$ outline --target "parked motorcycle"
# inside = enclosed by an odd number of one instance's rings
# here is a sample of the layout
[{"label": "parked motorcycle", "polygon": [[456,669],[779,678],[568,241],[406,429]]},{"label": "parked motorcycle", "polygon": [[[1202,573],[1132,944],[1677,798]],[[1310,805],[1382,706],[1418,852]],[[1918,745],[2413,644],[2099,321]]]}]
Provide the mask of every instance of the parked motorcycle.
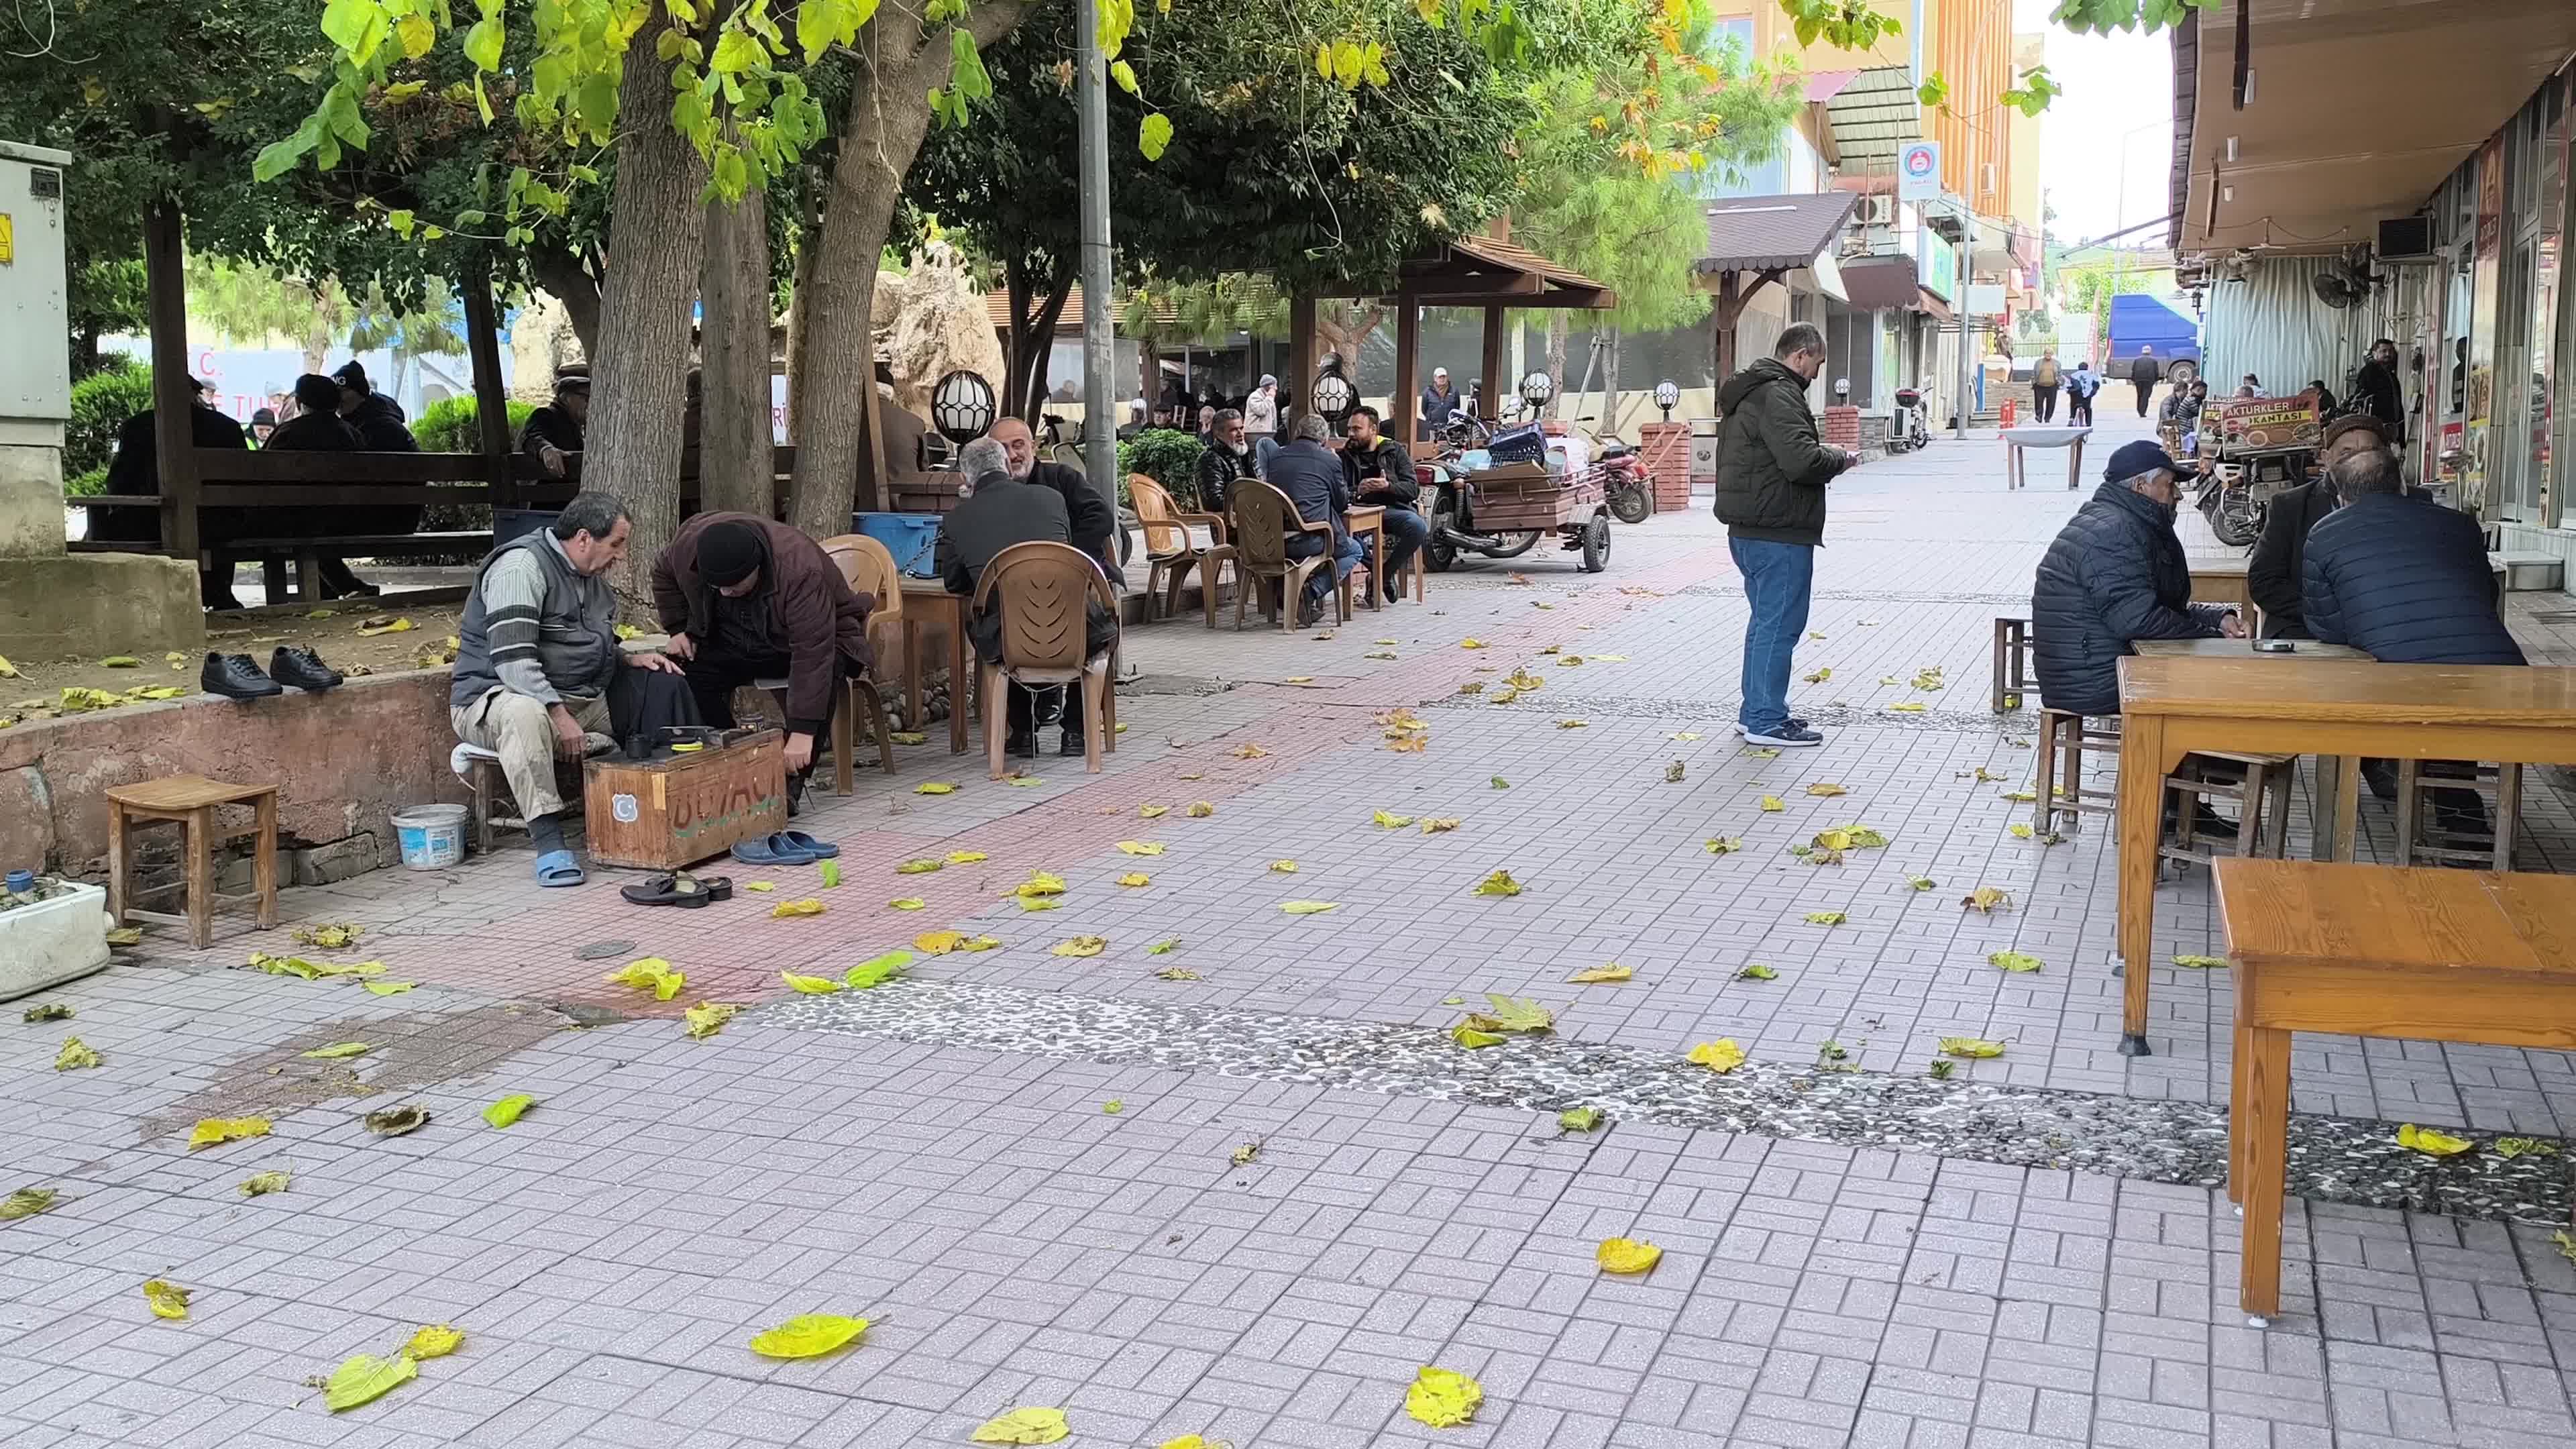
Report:
[{"label": "parked motorcycle", "polygon": [[[1623,439],[1593,435],[1594,461],[1603,469],[1605,501],[1614,518],[1623,523],[1639,523],[1652,515],[1654,508],[1652,481],[1647,475],[1641,458]],[[1588,416],[1577,421],[1588,424],[1597,420]]]},{"label": "parked motorcycle", "polygon": [[1895,394],[1895,407],[1891,414],[1885,446],[1890,454],[1921,449],[1928,446],[1930,435],[1926,420],[1926,409],[1921,391],[1915,388],[1899,388]]},{"label": "parked motorcycle", "polygon": [[2251,470],[2239,467],[2214,467],[2200,477],[2195,484],[2195,503],[2208,521],[2214,535],[2223,543],[2233,547],[2249,546],[2261,536],[2267,508],[2251,478]]},{"label": "parked motorcycle", "polygon": [[1490,534],[1477,533],[1473,516],[1474,488],[1456,452],[1445,451],[1439,459],[1416,463],[1416,476],[1428,506],[1429,535],[1423,549],[1433,572],[1448,572],[1464,552],[1497,559],[1515,558],[1530,551],[1542,536],[1537,530]]}]

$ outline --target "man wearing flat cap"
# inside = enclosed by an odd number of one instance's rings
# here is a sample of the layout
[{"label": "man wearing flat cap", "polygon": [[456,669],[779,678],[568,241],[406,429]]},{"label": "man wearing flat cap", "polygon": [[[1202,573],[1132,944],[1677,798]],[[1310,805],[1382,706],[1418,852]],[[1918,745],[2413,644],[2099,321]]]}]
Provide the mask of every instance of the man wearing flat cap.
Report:
[{"label": "man wearing flat cap", "polygon": [[652,586],[659,622],[670,638],[664,652],[680,661],[704,722],[723,728],[735,723],[730,699],[737,687],[764,677],[786,676],[786,764],[797,785],[812,767],[818,742],[838,703],[843,680],[868,668],[866,619],[875,602],[871,594],[853,591],[819,543],[795,528],[746,512],[699,514],[686,522],[654,562]]}]

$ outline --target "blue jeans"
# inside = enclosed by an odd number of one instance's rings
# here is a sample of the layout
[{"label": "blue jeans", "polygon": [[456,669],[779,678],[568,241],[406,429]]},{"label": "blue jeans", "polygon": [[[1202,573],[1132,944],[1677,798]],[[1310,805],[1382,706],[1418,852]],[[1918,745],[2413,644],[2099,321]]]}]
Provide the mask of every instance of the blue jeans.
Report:
[{"label": "blue jeans", "polygon": [[1429,525],[1423,514],[1408,507],[1389,505],[1383,515],[1385,566],[1384,577],[1373,582],[1382,597],[1396,592],[1394,582],[1410,563],[1418,562],[1419,554],[1429,535]]},{"label": "blue jeans", "polygon": [[[1363,546],[1353,536],[1342,534],[1334,538],[1330,567],[1310,574],[1303,593],[1304,598],[1311,601],[1322,601],[1329,591],[1352,573],[1364,556]],[[1320,542],[1303,547],[1293,546],[1288,550],[1291,558],[1308,558],[1322,551]],[[1307,539],[1299,539],[1298,543],[1307,543]]]},{"label": "blue jeans", "polygon": [[1795,648],[1808,624],[1813,570],[1813,546],[1730,536],[1730,553],[1743,578],[1750,611],[1742,656],[1740,721],[1749,733],[1769,733],[1785,727],[1788,718],[1787,693]]}]

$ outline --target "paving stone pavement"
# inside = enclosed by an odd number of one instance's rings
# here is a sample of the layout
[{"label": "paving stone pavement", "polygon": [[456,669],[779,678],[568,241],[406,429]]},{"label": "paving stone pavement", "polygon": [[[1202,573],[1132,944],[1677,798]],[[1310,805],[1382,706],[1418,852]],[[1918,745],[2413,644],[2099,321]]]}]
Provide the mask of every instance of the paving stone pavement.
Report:
[{"label": "paving stone pavement", "polygon": [[[1609,573],[1587,577],[1551,551],[1434,576],[1429,601],[1289,635],[1163,623],[1130,635],[1147,679],[1121,701],[1129,729],[1099,777],[1050,756],[1022,789],[930,743],[801,822],[845,846],[839,888],[810,868],[731,872],[777,888],[690,913],[625,906],[610,871],[566,893],[530,889],[520,850],[443,873],[384,872],[286,895],[288,925],[355,920],[402,995],[242,970],[247,952],[295,950],[285,928],[189,953],[160,933],[109,972],[34,999],[73,1005],[73,1021],[0,1028],[0,1189],[56,1187],[52,1210],[0,1226],[0,1446],[880,1446],[953,1444],[1013,1406],[1062,1407],[1078,1444],[1153,1445],[1183,1434],[1250,1446],[2477,1446],[2576,1445],[2576,1271],[2532,1212],[2470,1201],[2461,1216],[2405,1211],[2329,1187],[2289,1207],[2284,1316],[2258,1331],[2235,1311],[2237,1223],[2222,1193],[2132,1153],[2004,1162],[1943,1126],[1924,1078],[1942,1036],[2002,1039],[2002,1057],[1957,1064],[1947,1100],[2066,1101],[2108,1138],[2143,1121],[2210,1124],[2225,1102],[2226,973],[2156,966],[2152,1057],[2119,1057],[2107,830],[2046,846],[2012,838],[2032,721],[1986,712],[1988,632],[2080,494],[2002,490],[1999,444],[1974,440],[1871,466],[1837,485],[1829,543],[1796,700],[1834,736],[1826,749],[1759,759],[1731,735],[1742,602],[1706,504],[1620,531]],[[2301,1036],[2292,1080],[2315,1146],[2400,1121],[2556,1138],[2576,1128],[2576,1064],[2565,1054]],[[1738,1039],[1764,1092],[1866,1100],[1902,1151],[1804,1133],[1775,1114],[1701,1120],[1607,1092],[1612,1068],[1664,1081],[1693,1043]],[[310,1380],[436,1321],[465,1329],[466,1345],[372,1405],[331,1416]],[[828,974],[947,927],[997,936],[999,950],[930,956],[867,998],[793,996],[778,973]],[[1536,997],[1560,1013],[1556,1040],[1465,1054],[1438,1036],[1489,992]],[[810,1311],[873,1319],[857,1348],[793,1363],[750,1354],[753,1332]],[[1488,1396],[1473,1425],[1435,1431],[1404,1415],[1404,1385],[1427,1363],[1475,1375]],[[2205,876],[2158,891],[2159,952],[2216,951]],[[2576,817],[2534,789],[2525,868],[2576,865]],[[1824,827],[1862,823],[1890,840],[1826,867],[1787,854]],[[600,979],[646,953],[688,974],[669,1004]],[[1592,1249],[1614,1235],[1665,1248],[1650,1275],[1605,1276]],[[1612,1120],[1591,1134],[1559,1131],[1554,1092],[1602,1089]],[[188,1152],[196,1119],[258,1113],[273,1134]],[[1403,706],[1430,724],[1421,754],[1389,750],[1373,715]],[[150,1317],[139,1285],[158,1276],[195,1290],[185,1323]],[[751,1007],[708,1040],[686,1038],[679,1012],[705,999]],[[1025,912],[1007,892],[1041,868],[1067,880],[1059,910]],[[397,1102],[429,1109],[427,1128],[380,1140],[358,1118]],[[509,1092],[540,1102],[506,1131],[476,1114]],[[1374,811],[1460,821],[1444,834],[1374,825]],[[1979,884],[2013,895],[1992,917],[1958,907]],[[1573,986],[1567,975],[1615,960],[1632,981]],[[953,852],[987,857],[909,876],[896,863]],[[1519,669],[1547,681],[1507,705],[1489,699]],[[1525,884],[1514,898],[1470,894],[1496,868]],[[824,916],[773,920],[773,903],[812,895]],[[103,1065],[52,1070],[73,1033]],[[293,1186],[252,1199],[237,1184],[273,1169]],[[1985,963],[2005,948],[2042,958],[2029,975]],[[374,1048],[348,1061],[301,1055],[346,1040]],[[1097,957],[1050,953],[1080,935],[1107,938]]]}]

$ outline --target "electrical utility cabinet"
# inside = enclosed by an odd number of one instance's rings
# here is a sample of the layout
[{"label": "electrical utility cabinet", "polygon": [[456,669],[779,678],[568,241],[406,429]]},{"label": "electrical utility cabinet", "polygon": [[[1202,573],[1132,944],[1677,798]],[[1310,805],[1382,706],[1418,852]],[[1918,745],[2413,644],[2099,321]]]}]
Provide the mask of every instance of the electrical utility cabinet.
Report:
[{"label": "electrical utility cabinet", "polygon": [[0,140],[0,336],[11,340],[0,348],[0,441],[59,444],[59,430],[69,415],[68,328],[65,249],[65,171],[71,156],[59,151]]}]

